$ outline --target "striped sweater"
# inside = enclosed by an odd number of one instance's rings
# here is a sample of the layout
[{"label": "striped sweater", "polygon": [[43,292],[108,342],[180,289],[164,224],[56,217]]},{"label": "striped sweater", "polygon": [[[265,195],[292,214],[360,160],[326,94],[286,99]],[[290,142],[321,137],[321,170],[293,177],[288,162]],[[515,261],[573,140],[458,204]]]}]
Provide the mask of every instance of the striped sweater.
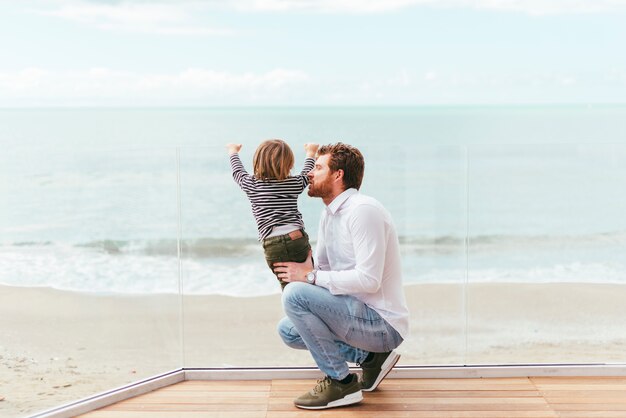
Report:
[{"label": "striped sweater", "polygon": [[256,220],[260,242],[269,235],[274,227],[284,225],[299,225],[304,228],[302,216],[298,210],[297,203],[298,197],[309,183],[307,175],[314,167],[315,162],[314,158],[306,158],[303,169],[299,175],[290,177],[284,180],[260,180],[249,174],[245,169],[237,153],[230,155],[230,161],[233,177],[235,181],[247,195],[250,201],[253,215]]}]

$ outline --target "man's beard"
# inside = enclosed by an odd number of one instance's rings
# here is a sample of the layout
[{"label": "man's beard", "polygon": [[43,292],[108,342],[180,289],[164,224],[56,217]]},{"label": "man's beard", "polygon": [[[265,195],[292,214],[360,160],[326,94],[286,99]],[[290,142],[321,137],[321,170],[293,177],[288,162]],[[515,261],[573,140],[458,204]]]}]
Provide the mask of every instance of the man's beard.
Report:
[{"label": "man's beard", "polygon": [[332,188],[330,180],[330,176],[321,182],[316,182],[315,184],[309,183],[308,195],[311,197],[317,197],[324,198],[330,196],[332,193]]}]

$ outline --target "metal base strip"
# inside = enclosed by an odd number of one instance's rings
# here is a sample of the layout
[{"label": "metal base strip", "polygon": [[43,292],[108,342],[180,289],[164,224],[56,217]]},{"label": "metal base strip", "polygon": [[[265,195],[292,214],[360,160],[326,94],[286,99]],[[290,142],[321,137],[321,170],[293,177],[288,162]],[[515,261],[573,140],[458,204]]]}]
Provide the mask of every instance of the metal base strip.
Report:
[{"label": "metal base strip", "polygon": [[145,379],[79,400],[48,410],[32,415],[31,418],[70,418],[82,414],[131,398],[165,387],[181,382],[185,380],[185,374],[182,368],[173,371]]}]

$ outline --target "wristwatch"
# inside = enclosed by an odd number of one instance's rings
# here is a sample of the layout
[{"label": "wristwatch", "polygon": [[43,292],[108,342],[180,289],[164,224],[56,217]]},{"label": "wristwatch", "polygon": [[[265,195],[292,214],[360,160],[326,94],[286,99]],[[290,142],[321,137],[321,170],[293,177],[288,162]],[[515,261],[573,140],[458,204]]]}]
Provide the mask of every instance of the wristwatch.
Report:
[{"label": "wristwatch", "polygon": [[307,283],[315,285],[316,277],[317,270],[314,269],[306,274],[306,279]]}]

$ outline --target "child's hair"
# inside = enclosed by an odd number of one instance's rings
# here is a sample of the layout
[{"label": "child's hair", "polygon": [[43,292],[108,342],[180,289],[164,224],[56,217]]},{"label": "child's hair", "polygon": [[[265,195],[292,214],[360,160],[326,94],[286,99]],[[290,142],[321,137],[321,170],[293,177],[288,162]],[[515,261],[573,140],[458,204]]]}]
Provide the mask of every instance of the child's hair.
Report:
[{"label": "child's hair", "polygon": [[294,156],[292,151],[288,144],[279,139],[271,139],[265,141],[259,145],[255,152],[253,159],[253,171],[256,178],[262,180],[268,180],[272,179],[279,180],[284,180],[289,177],[294,164]]}]

